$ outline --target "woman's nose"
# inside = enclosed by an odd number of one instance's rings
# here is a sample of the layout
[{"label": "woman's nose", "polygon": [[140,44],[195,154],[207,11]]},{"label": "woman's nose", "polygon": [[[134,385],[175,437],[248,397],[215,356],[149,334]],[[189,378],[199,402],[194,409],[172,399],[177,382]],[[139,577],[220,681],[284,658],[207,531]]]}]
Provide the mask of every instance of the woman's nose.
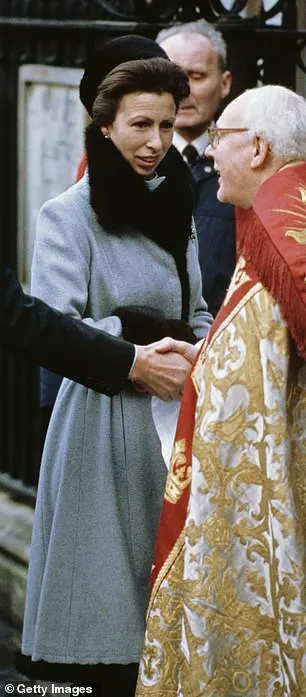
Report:
[{"label": "woman's nose", "polygon": [[152,129],[149,136],[148,145],[155,148],[156,149],[161,149],[163,144],[162,145],[162,140],[160,131],[157,127],[156,129]]}]

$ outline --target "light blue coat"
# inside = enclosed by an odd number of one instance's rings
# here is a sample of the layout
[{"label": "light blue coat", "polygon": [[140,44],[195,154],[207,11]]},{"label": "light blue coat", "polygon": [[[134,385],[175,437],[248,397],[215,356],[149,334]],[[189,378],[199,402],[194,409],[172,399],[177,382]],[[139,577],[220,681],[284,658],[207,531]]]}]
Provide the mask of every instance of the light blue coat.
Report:
[{"label": "light blue coat", "polygon": [[[68,663],[126,663],[139,661],[144,634],[145,614],[154,544],[163,495],[166,472],[159,441],[152,421],[150,397],[135,392],[132,386],[111,399],[65,379],[58,395],[47,436],[41,469],[34,525],[23,636],[23,652],[37,660]],[[89,203],[89,187],[86,175],[80,182],[44,206],[39,216],[33,266],[32,293],[61,311],[120,337],[122,323],[111,311],[118,305],[141,304],[160,309],[169,317],[181,318],[181,288],[173,257],[149,239],[134,230],[124,230],[124,234],[110,234],[101,228]],[[189,240],[187,253],[190,282],[190,325],[199,338],[207,333],[211,320],[201,296],[201,277],[195,240]]]}]

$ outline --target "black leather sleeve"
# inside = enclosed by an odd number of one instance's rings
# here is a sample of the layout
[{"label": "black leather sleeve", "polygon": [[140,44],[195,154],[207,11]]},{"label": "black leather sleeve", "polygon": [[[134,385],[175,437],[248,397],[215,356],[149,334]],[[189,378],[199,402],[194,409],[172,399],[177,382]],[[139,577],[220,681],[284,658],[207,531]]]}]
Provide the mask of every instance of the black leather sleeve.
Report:
[{"label": "black leather sleeve", "polygon": [[123,339],[141,345],[148,344],[168,336],[178,340],[183,340],[192,344],[196,343],[198,339],[189,326],[184,320],[166,318],[161,311],[146,306],[130,305],[117,308],[111,313],[119,316],[122,324]]},{"label": "black leather sleeve", "polygon": [[7,268],[1,270],[0,317],[0,344],[17,353],[29,361],[37,363],[60,375],[65,376],[97,391],[110,395],[118,393],[125,384],[135,356],[135,349],[133,345],[99,330],[90,327],[79,320],[71,319],[56,311],[38,299],[25,295],[12,270]]}]

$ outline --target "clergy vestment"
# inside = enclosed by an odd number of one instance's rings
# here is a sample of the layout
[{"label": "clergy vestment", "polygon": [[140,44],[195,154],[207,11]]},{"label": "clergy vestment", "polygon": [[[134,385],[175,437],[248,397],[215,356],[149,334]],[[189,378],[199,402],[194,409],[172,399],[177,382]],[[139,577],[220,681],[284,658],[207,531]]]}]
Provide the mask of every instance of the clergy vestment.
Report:
[{"label": "clergy vestment", "polygon": [[152,588],[136,697],[302,697],[306,692],[306,364],[306,164],[300,163],[283,169],[265,182],[258,191],[251,209],[237,212],[239,258],[229,291],[195,365],[185,391],[166,488],[152,576]]}]

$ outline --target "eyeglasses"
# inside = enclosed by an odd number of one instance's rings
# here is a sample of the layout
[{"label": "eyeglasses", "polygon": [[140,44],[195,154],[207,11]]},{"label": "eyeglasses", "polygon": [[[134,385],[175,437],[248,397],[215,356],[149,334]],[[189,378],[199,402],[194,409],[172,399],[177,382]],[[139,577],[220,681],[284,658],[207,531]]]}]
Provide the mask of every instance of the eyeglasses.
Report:
[{"label": "eyeglasses", "polygon": [[208,134],[209,142],[210,146],[214,149],[219,145],[220,139],[221,134],[227,133],[246,132],[250,129],[246,128],[208,128]]}]

